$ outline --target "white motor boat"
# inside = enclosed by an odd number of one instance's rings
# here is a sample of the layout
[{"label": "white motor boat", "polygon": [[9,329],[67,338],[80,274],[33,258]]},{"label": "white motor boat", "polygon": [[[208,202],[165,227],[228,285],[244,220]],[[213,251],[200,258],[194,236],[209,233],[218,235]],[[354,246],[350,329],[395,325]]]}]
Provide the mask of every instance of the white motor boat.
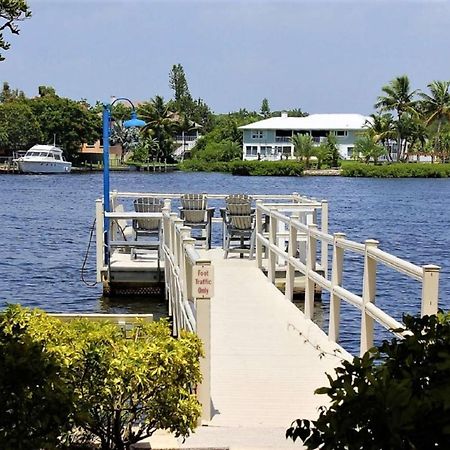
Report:
[{"label": "white motor boat", "polygon": [[72,163],[65,160],[62,150],[56,146],[48,145],[43,145],[37,144],[28,150],[25,155],[14,160],[18,165],[20,172],[25,173],[37,173],[41,174],[46,173],[69,173],[72,167]]}]

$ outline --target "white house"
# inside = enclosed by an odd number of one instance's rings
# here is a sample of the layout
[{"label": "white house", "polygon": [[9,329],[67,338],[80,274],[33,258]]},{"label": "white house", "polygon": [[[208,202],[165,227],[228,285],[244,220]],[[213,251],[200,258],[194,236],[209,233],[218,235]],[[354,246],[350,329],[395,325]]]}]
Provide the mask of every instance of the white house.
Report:
[{"label": "white house", "polygon": [[329,133],[333,133],[336,137],[340,156],[344,159],[352,159],[354,145],[359,133],[367,127],[367,123],[372,118],[358,114],[314,114],[304,117],[289,117],[287,113],[282,113],[280,117],[273,117],[240,127],[243,132],[243,160],[278,160],[284,157],[294,158],[294,148],[290,139],[296,134],[309,134],[317,145],[324,141]]}]

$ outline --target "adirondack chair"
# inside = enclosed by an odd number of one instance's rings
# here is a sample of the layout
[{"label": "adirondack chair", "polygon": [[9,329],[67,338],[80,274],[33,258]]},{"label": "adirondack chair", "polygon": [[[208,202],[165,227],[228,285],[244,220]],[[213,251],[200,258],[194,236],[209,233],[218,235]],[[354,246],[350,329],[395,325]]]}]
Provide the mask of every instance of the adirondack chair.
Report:
[{"label": "adirondack chair", "polygon": [[[161,250],[160,246],[161,240],[161,234],[162,230],[160,218],[149,218],[141,219],[133,219],[133,228],[136,242],[140,236],[147,237],[149,242],[146,248],[157,250],[158,268],[159,270],[159,265]],[[134,200],[134,208],[136,212],[161,212],[164,205],[164,203],[162,199],[150,197],[141,197]],[[136,257],[136,253],[134,251],[132,256]]]},{"label": "adirondack chair", "polygon": [[[255,238],[254,215],[252,211],[251,203],[252,199],[248,195],[242,194],[229,195],[226,199],[225,223],[224,232],[224,248],[225,252],[224,257],[227,258],[229,253],[239,253],[242,258],[245,253],[249,253],[249,259],[253,259],[255,243]],[[238,245],[233,245],[236,241]]]},{"label": "adirondack chair", "polygon": [[[133,226],[135,233],[135,239],[137,240],[138,236],[157,236],[158,238],[161,230],[161,218],[147,218],[145,219],[135,219],[133,222]],[[161,212],[164,204],[162,199],[150,197],[142,197],[134,200],[134,208],[136,212]]]},{"label": "adirondack chair", "polygon": [[193,230],[200,230],[200,234],[193,233],[193,236],[197,241],[204,242],[204,246],[208,249],[211,248],[211,224],[212,216],[214,213],[214,208],[207,208],[207,198],[205,194],[183,194],[181,197],[181,202],[180,217],[184,220],[184,224]]}]

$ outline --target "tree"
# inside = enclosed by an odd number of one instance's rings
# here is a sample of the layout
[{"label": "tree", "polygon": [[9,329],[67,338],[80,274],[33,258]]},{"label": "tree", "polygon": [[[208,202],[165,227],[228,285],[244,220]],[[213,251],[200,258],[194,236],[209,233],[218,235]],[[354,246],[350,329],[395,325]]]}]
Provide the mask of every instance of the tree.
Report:
[{"label": "tree", "polygon": [[[416,90],[411,91],[409,78],[405,75],[394,78],[389,84],[382,87],[382,90],[386,95],[379,96],[375,107],[380,109],[383,112],[395,111],[396,113],[398,122],[400,122],[404,113],[408,113],[413,115],[417,115],[416,106],[416,102],[414,98],[417,92]],[[403,136],[398,128],[397,138],[398,158],[400,160],[404,160],[406,155],[404,151],[407,145],[402,145]]]},{"label": "tree", "polygon": [[169,85],[174,92],[174,104],[176,111],[184,114],[190,119],[193,114],[195,106],[191,95],[189,89],[186,77],[183,66],[181,64],[173,65],[171,71],[169,75]]},{"label": "tree", "polygon": [[431,94],[422,93],[418,93],[421,98],[420,105],[422,111],[425,117],[427,125],[433,124],[437,125],[434,142],[435,148],[435,152],[439,152],[442,126],[450,121],[450,92],[449,94],[450,81],[434,81],[427,85]]},{"label": "tree", "polygon": [[[0,51],[6,51],[10,48],[10,43],[3,37],[4,30],[9,30],[10,33],[18,35],[20,31],[18,23],[31,17],[31,12],[25,0],[0,0]],[[5,59],[1,52],[0,53],[0,61]]]},{"label": "tree", "polygon": [[315,393],[328,395],[331,406],[321,408],[318,420],[297,420],[287,431],[286,435],[294,440],[300,439],[307,449],[338,450],[380,450],[425,450],[435,448],[450,449],[450,315],[439,314],[438,316],[426,316],[422,318],[404,317],[405,329],[400,331],[408,330],[403,339],[396,338],[390,341],[384,341],[380,347],[369,350],[362,358],[356,357],[351,361],[346,361],[337,369],[335,377],[328,375],[330,386],[318,389]]},{"label": "tree", "polygon": [[17,306],[9,306],[0,319],[0,420],[0,448],[22,450],[59,448],[59,443],[72,444],[99,442],[102,450],[129,450],[131,445],[149,436],[157,429],[168,429],[177,436],[187,436],[196,425],[201,409],[192,388],[201,381],[199,359],[202,355],[200,339],[192,333],[182,332],[178,339],[173,338],[167,322],[139,323],[125,334],[117,325],[107,322],[96,322],[84,319],[65,322],[48,316],[42,311],[33,311]]},{"label": "tree", "polygon": [[48,86],[47,86],[42,85],[38,87],[38,92],[40,97],[47,97],[47,96],[51,97],[55,97],[57,96],[55,88]]},{"label": "tree", "polygon": [[85,320],[74,322],[71,328],[74,334],[75,352],[73,392],[79,400],[77,404],[77,422],[89,436],[94,436],[100,440],[102,450],[128,450],[132,444],[152,435],[158,429],[167,429],[179,436],[186,436],[195,426],[200,414],[200,406],[191,388],[199,383],[201,378],[199,360],[202,354],[200,341],[194,334],[182,332],[178,339],[172,338],[169,326],[163,321],[140,325],[127,339],[116,325]]},{"label": "tree", "polygon": [[297,158],[305,160],[305,168],[308,169],[310,164],[310,158],[315,154],[315,148],[311,136],[304,134],[295,134],[292,138],[292,142],[294,146],[294,153]]},{"label": "tree", "polygon": [[325,145],[328,151],[325,160],[325,162],[329,164],[330,167],[339,167],[339,162],[340,156],[337,141],[336,135],[333,133],[328,133],[326,140]]},{"label": "tree", "polygon": [[33,145],[42,141],[43,137],[39,123],[29,105],[22,101],[9,101],[5,103],[0,103],[0,130],[3,130],[0,134],[0,150],[8,154],[10,154],[15,151],[27,149]]},{"label": "tree", "polygon": [[362,155],[366,162],[369,162],[371,158],[376,165],[379,158],[387,153],[384,147],[376,143],[373,138],[369,134],[365,133],[356,140],[354,150],[357,155]]},{"label": "tree", "polygon": [[77,156],[81,146],[84,143],[94,142],[101,137],[101,119],[93,109],[87,107],[84,102],[79,102],[57,96],[52,94],[34,98],[27,101],[39,123],[43,136],[44,143],[53,143],[55,139],[57,143],[65,150],[69,159],[74,160]]},{"label": "tree", "polygon": [[392,114],[388,113],[383,114],[371,114],[371,120],[366,122],[367,129],[374,142],[382,144],[387,151],[387,156],[389,161],[393,161],[392,154],[392,148],[389,144],[390,140],[395,138],[396,134],[395,127]]},{"label": "tree", "polygon": [[322,164],[330,160],[330,152],[328,147],[325,143],[321,143],[320,145],[315,148],[315,155],[317,159],[317,169],[321,169],[322,168]]},{"label": "tree", "polygon": [[23,91],[16,89],[11,89],[8,82],[5,81],[3,84],[2,91],[0,94],[0,103],[5,103],[10,101],[21,100],[25,100],[25,95]]},{"label": "tree", "polygon": [[261,107],[260,109],[260,113],[264,118],[268,118],[270,115],[270,110],[269,103],[267,98],[264,98],[262,101]]},{"label": "tree", "polygon": [[170,88],[174,91],[174,99],[179,107],[185,98],[191,98],[191,97],[183,66],[181,64],[177,64],[172,66],[171,72],[169,74],[169,84]]},{"label": "tree", "polygon": [[[0,401],[0,448],[21,450],[55,448],[61,434],[71,428],[72,424],[68,418],[73,412],[73,395],[66,383],[70,377],[68,366],[61,361],[61,349],[55,340],[55,320],[36,311],[32,312],[17,306],[10,306],[3,312],[0,322]],[[65,333],[61,326],[58,330],[59,340]]]},{"label": "tree", "polygon": [[169,107],[164,101],[164,97],[156,95],[154,99],[139,106],[138,111],[142,118],[146,121],[147,125],[143,129],[144,138],[154,138],[157,144],[155,147],[158,151],[156,155],[156,161],[170,161],[172,157],[172,152],[174,148],[173,134],[176,129],[177,123],[177,119],[172,111],[170,111]]},{"label": "tree", "polygon": [[124,159],[124,156],[138,146],[140,136],[139,129],[134,127],[130,128],[125,128],[121,122],[114,122],[112,123],[110,139],[113,145],[120,144],[122,148],[122,152],[120,156],[121,163]]}]

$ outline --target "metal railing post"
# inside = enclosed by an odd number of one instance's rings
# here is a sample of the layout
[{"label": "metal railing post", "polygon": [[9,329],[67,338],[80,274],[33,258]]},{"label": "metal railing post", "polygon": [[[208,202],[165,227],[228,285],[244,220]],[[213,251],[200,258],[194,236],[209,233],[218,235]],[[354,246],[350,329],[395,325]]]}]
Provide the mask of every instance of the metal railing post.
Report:
[{"label": "metal railing post", "polygon": [[310,271],[315,271],[316,267],[317,247],[317,242],[316,237],[312,235],[311,231],[317,230],[317,225],[315,224],[308,225],[307,238],[307,252],[306,263],[305,286],[305,314],[306,318],[312,320],[314,308],[315,282],[310,278]]},{"label": "metal railing post", "polygon": [[433,315],[437,313],[438,309],[439,285],[440,267],[435,265],[424,265],[423,268],[422,297],[421,308],[421,316],[428,315]]},{"label": "metal railing post", "polygon": [[362,355],[373,346],[374,328],[374,320],[370,315],[366,313],[366,305],[375,302],[376,292],[376,267],[377,263],[375,259],[371,258],[368,252],[368,248],[376,248],[379,243],[377,240],[369,239],[365,241],[364,267],[363,284],[363,292],[362,297],[363,305],[362,309],[361,330],[360,355]]},{"label": "metal railing post", "polygon": [[337,240],[346,238],[344,233],[334,233],[333,248],[331,281],[330,304],[329,334],[329,339],[334,342],[338,342],[340,329],[340,310],[341,300],[334,290],[336,286],[340,287],[342,285],[343,273],[343,265],[344,249],[337,245]]}]

